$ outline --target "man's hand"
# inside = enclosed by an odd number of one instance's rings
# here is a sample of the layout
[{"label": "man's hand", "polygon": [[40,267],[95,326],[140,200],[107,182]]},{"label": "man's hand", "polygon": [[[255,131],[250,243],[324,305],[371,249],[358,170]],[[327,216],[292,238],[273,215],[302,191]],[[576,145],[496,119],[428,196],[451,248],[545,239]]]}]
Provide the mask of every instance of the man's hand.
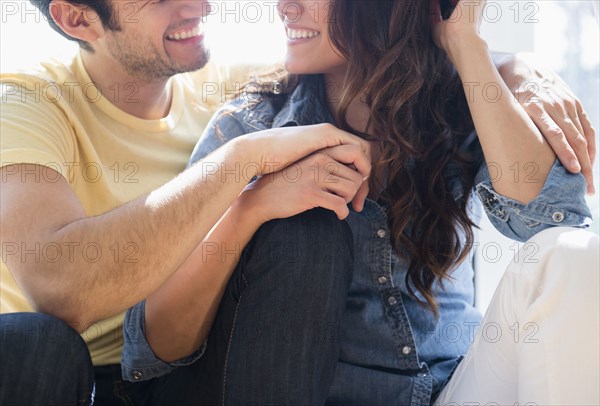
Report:
[{"label": "man's hand", "polygon": [[499,72],[515,97],[531,118],[550,145],[563,165],[570,171],[574,173],[582,172],[586,179],[588,193],[593,195],[594,191],[592,168],[596,155],[595,131],[581,103],[564,81],[554,73],[534,68],[534,61],[522,54],[515,55],[495,57],[496,60],[501,58],[502,62],[499,67]]},{"label": "man's hand", "polygon": [[317,124],[317,125],[277,128],[244,135],[233,141],[240,143],[239,148],[245,151],[249,156],[258,157],[256,176],[280,171],[311,154],[322,149],[344,145],[351,145],[359,147],[366,155],[370,157],[370,143],[354,135],[339,129],[331,124]]}]

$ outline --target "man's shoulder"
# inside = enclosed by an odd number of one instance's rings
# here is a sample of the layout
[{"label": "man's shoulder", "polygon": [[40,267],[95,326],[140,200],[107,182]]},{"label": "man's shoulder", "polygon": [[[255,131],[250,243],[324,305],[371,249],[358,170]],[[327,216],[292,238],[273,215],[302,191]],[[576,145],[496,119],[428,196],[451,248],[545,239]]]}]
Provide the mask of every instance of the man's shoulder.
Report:
[{"label": "man's shoulder", "polygon": [[16,84],[28,87],[32,86],[38,87],[42,90],[58,86],[68,86],[77,80],[75,76],[75,57],[66,60],[56,59],[51,59],[26,68],[14,71],[4,72],[0,73],[0,82],[3,86],[3,91],[6,91],[6,87]]},{"label": "man's shoulder", "polygon": [[201,99],[203,104],[209,108],[216,109],[226,103],[234,96],[239,93],[243,86],[250,81],[251,77],[265,67],[263,66],[254,64],[224,64],[216,62],[209,62],[206,66],[199,70],[194,72],[178,75],[178,79],[188,91],[188,97],[192,97],[197,99]]},{"label": "man's shoulder", "polygon": [[229,83],[236,83],[238,82],[245,83],[255,74],[265,68],[265,65],[255,64],[242,64],[244,63],[229,64],[211,61],[200,70],[186,74],[195,84],[200,84],[206,81],[219,81]]}]

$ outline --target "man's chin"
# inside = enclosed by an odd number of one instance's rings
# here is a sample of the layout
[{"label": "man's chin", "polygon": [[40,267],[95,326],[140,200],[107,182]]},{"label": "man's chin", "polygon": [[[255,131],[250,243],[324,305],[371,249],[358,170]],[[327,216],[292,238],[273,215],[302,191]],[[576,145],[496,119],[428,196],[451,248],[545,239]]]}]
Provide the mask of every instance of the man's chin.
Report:
[{"label": "man's chin", "polygon": [[208,63],[210,59],[210,53],[207,51],[204,56],[204,57],[199,60],[194,62],[194,63],[184,66],[181,67],[181,69],[178,69],[178,73],[187,73],[194,72],[200,70],[205,67]]},{"label": "man's chin", "polygon": [[201,61],[200,61],[188,70],[186,71],[189,72],[194,72],[200,70],[206,66],[210,60],[210,56],[208,53],[205,58]]}]

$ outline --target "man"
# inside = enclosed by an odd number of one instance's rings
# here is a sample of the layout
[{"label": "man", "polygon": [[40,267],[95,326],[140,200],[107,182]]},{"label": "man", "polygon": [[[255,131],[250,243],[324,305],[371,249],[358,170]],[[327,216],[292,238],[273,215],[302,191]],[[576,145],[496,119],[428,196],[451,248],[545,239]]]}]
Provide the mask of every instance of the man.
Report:
[{"label": "man", "polygon": [[[274,163],[292,162],[317,149],[342,143],[360,144],[358,139],[326,126],[313,130],[314,144],[308,147],[297,129],[250,139],[226,148],[211,158],[212,165],[200,165],[178,177],[211,114],[202,101],[202,93],[191,86],[188,78],[172,78],[174,74],[201,69],[209,58],[203,42],[201,19],[208,11],[205,1],[72,2],[57,0],[34,2],[66,36],[79,40],[83,51],[70,66],[47,64],[39,75],[3,75],[2,168],[2,240],[3,244],[2,293],[2,313],[40,311],[66,321],[86,339],[95,367],[120,364],[123,311],[157,289],[185,260],[248,182],[227,173],[239,166],[249,178],[276,168]],[[3,364],[2,392],[31,396],[37,394],[46,402],[63,403],[62,388],[50,379],[50,368],[65,372],[71,359],[52,360],[47,367],[37,355],[29,361],[3,342]],[[8,340],[24,341],[30,328],[38,332],[35,348],[62,337],[56,328],[29,318],[11,316],[3,332]],[[8,384],[8,375],[13,376],[23,364],[45,370],[41,379],[26,378],[35,392]],[[34,397],[15,398],[8,395],[3,400],[24,403],[36,402]],[[48,384],[56,399],[42,393],[42,382]],[[362,148],[356,147],[352,155],[365,160]],[[63,380],[64,386],[75,392],[77,386]],[[79,393],[77,399],[85,399],[90,393]],[[40,249],[32,257],[25,252]]]},{"label": "man", "polygon": [[[1,311],[2,315],[2,361],[0,395],[1,404],[89,404],[94,379],[98,403],[151,402],[177,404],[182,388],[194,382],[194,376],[176,380],[169,377],[127,386],[120,378],[123,311],[151,294],[192,257],[203,253],[195,249],[252,177],[278,170],[316,151],[340,145],[350,145],[337,160],[363,169],[369,160],[361,140],[327,125],[308,129],[279,129],[240,138],[181,174],[190,153],[212,110],[203,102],[201,92],[184,73],[204,68],[209,56],[203,42],[201,19],[209,12],[206,1],[106,1],[34,0],[56,30],[80,43],[81,52],[70,65],[46,64],[36,75],[2,75],[1,217],[2,229]],[[585,147],[575,150],[585,174],[590,166]],[[581,130],[570,139],[589,138],[590,131],[582,118]],[[366,197],[364,185],[356,184],[357,201]],[[575,158],[574,152],[565,146],[559,156]],[[343,202],[328,208],[342,211]],[[81,333],[87,348],[71,327]],[[214,294],[212,306],[218,305],[219,297]],[[24,313],[37,311],[53,317]]]}]

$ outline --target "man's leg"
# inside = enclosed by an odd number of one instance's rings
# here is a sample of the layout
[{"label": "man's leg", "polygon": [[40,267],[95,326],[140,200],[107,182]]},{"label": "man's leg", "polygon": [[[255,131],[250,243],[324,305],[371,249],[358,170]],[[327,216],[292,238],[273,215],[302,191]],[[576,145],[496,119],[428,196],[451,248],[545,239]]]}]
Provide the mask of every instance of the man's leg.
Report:
[{"label": "man's leg", "polygon": [[39,405],[90,405],[94,379],[93,367],[87,347],[79,334],[62,321],[43,314],[35,313],[0,314],[0,406]]},{"label": "man's leg", "polygon": [[352,275],[352,235],[347,223],[338,220],[332,212],[322,209],[316,209],[294,217],[270,222],[261,227],[249,245],[225,292],[215,323],[212,327],[206,352],[202,358],[192,366],[180,368],[157,381],[155,404],[165,404],[176,401],[180,404],[198,405],[221,404],[233,405],[246,404],[266,405],[273,404],[323,404],[332,381],[339,354],[339,327]]},{"label": "man's leg", "polygon": [[434,405],[497,405],[600,405],[600,391],[598,385],[600,378],[600,328],[599,257],[598,236],[581,230],[565,228],[553,228],[542,232],[531,239],[508,268],[496,292],[472,346]]}]

